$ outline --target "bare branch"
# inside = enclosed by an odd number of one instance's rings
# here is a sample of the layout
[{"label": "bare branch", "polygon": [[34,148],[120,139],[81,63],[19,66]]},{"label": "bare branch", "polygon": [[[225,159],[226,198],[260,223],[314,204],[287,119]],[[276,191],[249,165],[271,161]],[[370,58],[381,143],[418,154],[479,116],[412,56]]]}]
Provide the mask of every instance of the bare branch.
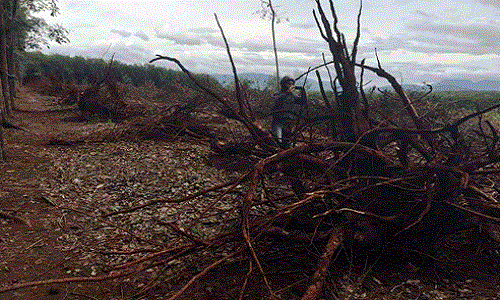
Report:
[{"label": "bare branch", "polygon": [[224,33],[224,32],[218,18],[217,14],[214,13],[214,15],[215,19],[220,31],[224,42],[226,47],[227,52],[230,62],[232,69],[235,82],[235,86],[236,96],[239,107],[239,113],[245,118],[246,114],[244,110],[243,102],[241,94],[241,89],[239,80],[233,58],[232,57],[229,45]]},{"label": "bare branch", "polygon": [[363,4],[362,0],[360,0],[360,6],[357,18],[357,28],[356,35],[355,39],[353,43],[353,47],[351,53],[351,63],[354,65],[356,63],[356,59],[361,32],[361,17]]},{"label": "bare branch", "polygon": [[234,109],[227,99],[216,93],[205,86],[186,69],[179,60],[173,58],[160,55],[158,54],[156,58],[151,60],[150,63],[160,60],[165,60],[170,61],[176,63],[187,76],[201,89],[229,109],[234,116],[236,120],[242,122],[248,130],[256,142],[265,149],[271,151],[276,151],[276,141],[266,132],[247,118]]},{"label": "bare branch", "polygon": [[216,261],[207,267],[189,280],[188,283],[183,286],[180,290],[175,293],[172,297],[168,298],[168,300],[173,300],[177,299],[195,282],[200,278],[202,277],[211,270],[215,268],[229,259],[236,256],[236,255],[240,254],[241,250],[234,252]]},{"label": "bare branch", "polygon": [[317,265],[317,269],[313,275],[311,279],[311,283],[301,299],[304,300],[314,300],[319,298],[321,293],[327,272],[330,266],[332,257],[335,252],[341,245],[344,239],[342,229],[340,228],[333,229],[328,242],[323,253],[319,259]]},{"label": "bare branch", "polygon": [[335,32],[337,36],[337,41],[340,42],[342,38],[341,37],[342,35],[339,29],[338,28],[338,16],[337,16],[333,1],[334,0],[329,0],[330,7],[334,21],[333,26]]},{"label": "bare branch", "polygon": [[121,272],[116,272],[101,276],[89,277],[75,277],[55,279],[36,281],[21,283],[17,283],[13,285],[1,288],[0,289],[0,294],[3,293],[28,287],[65,283],[86,282],[95,282],[108,280],[123,277],[132,275],[149,269],[149,266],[145,266],[139,268],[135,270],[129,270]]},{"label": "bare branch", "polygon": [[[423,125],[414,106],[412,104],[410,100],[404,91],[402,87],[393,76],[380,67],[376,68],[356,63],[356,66],[367,69],[373,72],[379,76],[384,78],[388,80],[391,85],[399,96],[408,113],[412,119],[417,129],[424,129]],[[379,63],[380,66],[380,62]]]},{"label": "bare branch", "polygon": [[[323,30],[320,24],[315,11],[314,9],[313,12],[314,19],[318,28],[320,32],[321,37],[325,40],[328,41],[328,38],[323,31]],[[302,75],[295,79],[298,79],[304,75],[306,74],[304,74]]]}]

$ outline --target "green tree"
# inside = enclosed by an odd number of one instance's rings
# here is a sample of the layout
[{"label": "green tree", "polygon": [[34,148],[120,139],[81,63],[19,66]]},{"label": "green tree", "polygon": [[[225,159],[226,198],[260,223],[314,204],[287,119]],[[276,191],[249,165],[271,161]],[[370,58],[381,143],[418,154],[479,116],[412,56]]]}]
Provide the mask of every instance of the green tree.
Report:
[{"label": "green tree", "polygon": [[17,50],[27,50],[40,49],[45,46],[48,46],[50,41],[53,41],[60,44],[69,42],[67,35],[68,31],[59,24],[48,24],[46,20],[40,17],[35,16],[36,13],[47,12],[53,17],[59,13],[59,9],[57,5],[57,0],[7,0],[6,2],[13,3],[9,20],[10,28],[15,35]]},{"label": "green tree", "polygon": [[[43,45],[47,45],[50,40],[60,43],[68,42],[67,31],[59,25],[50,25],[42,18],[34,16],[36,12],[49,11],[51,16],[55,16],[58,13],[57,0],[3,0],[0,4],[0,79],[1,83],[3,100],[0,106],[0,120],[4,121],[5,115],[12,116],[12,110],[15,106],[14,102],[15,94],[15,84],[14,79],[16,74],[19,74],[16,66],[21,53],[29,49],[39,48]],[[0,128],[0,159],[4,159],[3,135]]]},{"label": "green tree", "polygon": [[52,16],[56,16],[59,11],[56,0],[4,0],[0,8],[1,16],[1,43],[2,78],[1,76],[4,99],[4,106],[7,111],[7,114],[11,115],[11,110],[14,106],[14,92],[15,94],[14,81],[15,75],[19,73],[16,67],[19,65],[19,59],[23,57],[23,52],[34,49],[39,49],[44,46],[48,46],[50,41],[61,43],[69,42],[67,35],[68,31],[59,25],[48,24],[46,20],[35,15],[38,13],[47,12]]}]

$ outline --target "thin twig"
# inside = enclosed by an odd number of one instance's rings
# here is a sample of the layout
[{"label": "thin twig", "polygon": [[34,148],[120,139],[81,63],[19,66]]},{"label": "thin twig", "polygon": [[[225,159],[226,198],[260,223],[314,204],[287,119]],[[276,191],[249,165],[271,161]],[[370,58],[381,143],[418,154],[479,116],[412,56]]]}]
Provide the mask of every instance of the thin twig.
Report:
[{"label": "thin twig", "polygon": [[453,207],[466,212],[482,218],[484,219],[498,223],[500,223],[500,218],[498,218],[481,213],[473,210],[448,201],[443,202]]},{"label": "thin twig", "polygon": [[82,297],[93,300],[99,300],[98,298],[91,296],[87,295],[74,292],[71,292],[68,294],[72,295]]},{"label": "thin twig", "polygon": [[77,277],[54,279],[44,280],[40,281],[36,281],[21,283],[17,283],[6,287],[0,288],[0,294],[3,293],[28,287],[65,283],[86,282],[95,282],[108,280],[123,277],[132,275],[144,271],[149,268],[149,266],[145,266],[135,269],[137,270],[128,270],[120,272],[112,272],[106,275],[101,276],[89,277]]},{"label": "thin twig", "polygon": [[132,212],[150,206],[162,203],[179,203],[187,201],[208,193],[225,187],[233,184],[239,180],[238,179],[231,181],[222,183],[205,189],[197,192],[190,195],[178,198],[163,198],[151,200],[143,204],[132,207],[131,208],[118,211],[105,214],[101,217],[107,217],[119,214],[123,214]]},{"label": "thin twig", "polygon": [[412,228],[421,222],[426,215],[430,212],[432,205],[432,199],[429,198],[427,201],[425,209],[421,212],[416,220],[409,225],[404,228],[398,232],[394,235],[396,237],[400,235],[402,233]]},{"label": "thin twig", "polygon": [[262,277],[269,294],[272,298],[273,293],[266,275],[261,264],[253,245],[250,235],[250,228],[249,215],[250,209],[254,200],[257,187],[259,182],[260,172],[263,168],[256,167],[253,173],[251,182],[241,208],[242,229],[242,233],[244,240],[259,271]]},{"label": "thin twig", "polygon": [[240,294],[239,295],[238,300],[243,300],[245,292],[249,279],[250,276],[253,271],[253,264],[251,260],[249,262],[249,269],[246,275],[242,286],[240,290]]},{"label": "thin twig", "polygon": [[179,298],[192,284],[211,270],[215,268],[229,259],[234,257],[237,255],[239,255],[242,250],[241,249],[237,251],[218,260],[213,263],[200,272],[189,280],[180,290],[175,293],[172,297],[168,298],[168,300],[174,300]]},{"label": "thin twig", "polygon": [[34,246],[43,241],[45,240],[42,238],[40,239],[34,243],[25,248],[25,250],[27,250],[34,247]]},{"label": "thin twig", "polygon": [[6,213],[0,212],[0,218],[9,219],[13,220],[15,222],[23,224],[27,226],[28,227],[32,227],[31,222],[22,218],[11,215]]}]

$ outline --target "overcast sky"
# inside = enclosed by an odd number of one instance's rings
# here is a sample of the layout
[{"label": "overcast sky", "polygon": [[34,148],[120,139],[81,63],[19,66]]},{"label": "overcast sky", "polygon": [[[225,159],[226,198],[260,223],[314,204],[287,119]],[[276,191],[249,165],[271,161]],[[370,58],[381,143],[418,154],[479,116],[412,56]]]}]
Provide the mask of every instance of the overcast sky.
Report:
[{"label": "overcast sky", "polygon": [[[191,71],[203,73],[232,73],[222,38],[213,14],[217,14],[229,42],[238,72],[274,73],[270,21],[261,18],[257,12],[262,8],[260,0],[176,0],[150,1],[114,0],[59,0],[60,15],[55,18],[47,18],[48,23],[59,23],[69,30],[70,44],[54,45],[42,52],[109,59],[114,53],[117,59],[126,63],[145,64],[157,54],[178,58]],[[403,83],[435,82],[445,78],[488,79],[500,79],[500,0],[364,0],[361,22],[362,31],[358,59],[366,58],[369,65],[377,65],[373,49],[377,49],[382,66]],[[321,38],[311,12],[317,7],[314,0],[272,0],[282,20],[276,27],[281,74],[297,75],[322,62],[322,53],[330,57],[327,45]],[[336,0],[335,4],[339,18],[340,29],[344,32],[348,41],[355,39],[356,17],[359,7],[359,0]],[[175,65],[168,63],[156,63],[177,70]],[[328,9],[328,2],[323,0],[324,8]]]}]

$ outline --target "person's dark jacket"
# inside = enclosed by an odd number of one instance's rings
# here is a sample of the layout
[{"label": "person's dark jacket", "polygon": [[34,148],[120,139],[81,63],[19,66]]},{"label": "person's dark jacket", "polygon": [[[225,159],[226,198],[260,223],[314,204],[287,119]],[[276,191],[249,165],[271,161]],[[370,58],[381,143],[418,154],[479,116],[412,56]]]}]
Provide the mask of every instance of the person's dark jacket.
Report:
[{"label": "person's dark jacket", "polygon": [[301,105],[302,106],[306,104],[306,97],[300,97],[295,94],[291,92],[282,92],[274,95],[274,100],[273,111],[272,116],[274,121],[293,120],[299,117]]}]

